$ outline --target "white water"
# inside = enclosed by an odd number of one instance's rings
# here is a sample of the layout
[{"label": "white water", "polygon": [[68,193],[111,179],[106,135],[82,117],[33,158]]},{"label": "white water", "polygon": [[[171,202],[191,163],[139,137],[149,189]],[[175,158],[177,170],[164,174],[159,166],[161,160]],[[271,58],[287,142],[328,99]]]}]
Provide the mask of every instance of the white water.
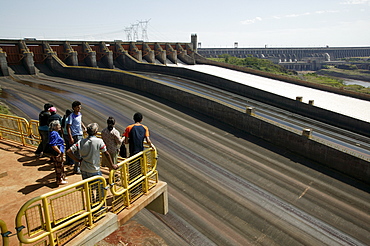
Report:
[{"label": "white water", "polygon": [[250,86],[295,100],[297,96],[303,97],[302,101],[308,103],[309,100],[314,100],[314,105],[325,109],[355,118],[368,122],[370,122],[370,102],[346,96],[336,94],[319,90],[296,85],[277,80],[262,77],[215,66],[205,65],[179,65],[179,66],[224,78]]},{"label": "white water", "polygon": [[351,79],[343,79],[345,85],[360,85],[366,87],[370,87],[370,82],[363,81]]}]

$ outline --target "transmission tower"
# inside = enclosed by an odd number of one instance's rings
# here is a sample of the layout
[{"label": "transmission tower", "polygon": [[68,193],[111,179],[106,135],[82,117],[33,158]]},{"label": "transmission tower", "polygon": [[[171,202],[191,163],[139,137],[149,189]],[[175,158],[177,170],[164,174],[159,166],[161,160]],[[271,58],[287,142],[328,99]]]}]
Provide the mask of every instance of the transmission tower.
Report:
[{"label": "transmission tower", "polygon": [[124,29],[124,30],[126,34],[127,40],[130,41],[132,40],[132,27],[128,27]]},{"label": "transmission tower", "polygon": [[140,26],[142,31],[142,39],[143,41],[147,41],[149,40],[147,32],[148,22],[149,24],[150,18],[149,20],[143,21],[139,21]]},{"label": "transmission tower", "polygon": [[139,38],[139,27],[141,30],[141,40],[143,41],[147,41],[149,40],[147,32],[148,24],[150,20],[149,18],[149,20],[141,21],[137,21],[137,23],[133,24],[131,24],[131,26],[124,29],[128,41],[137,41]]},{"label": "transmission tower", "polygon": [[139,23],[136,23],[131,25],[133,36],[132,34],[132,39],[133,41],[138,40],[138,33]]}]

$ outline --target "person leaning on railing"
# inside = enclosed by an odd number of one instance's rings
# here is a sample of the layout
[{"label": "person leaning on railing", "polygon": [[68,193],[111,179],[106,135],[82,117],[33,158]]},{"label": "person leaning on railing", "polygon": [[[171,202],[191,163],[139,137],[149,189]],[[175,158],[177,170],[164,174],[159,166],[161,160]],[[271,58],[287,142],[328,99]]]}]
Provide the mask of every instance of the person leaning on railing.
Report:
[{"label": "person leaning on railing", "polygon": [[143,115],[138,112],[134,114],[133,119],[135,123],[128,126],[127,126],[123,135],[125,138],[125,144],[129,144],[129,150],[130,156],[132,156],[144,150],[144,139],[145,139],[148,145],[152,148],[153,146],[149,137],[149,131],[148,127],[142,124],[143,119]]},{"label": "person leaning on railing", "polygon": [[[87,126],[87,131],[88,137],[80,140],[76,143],[74,143],[67,151],[67,153],[74,161],[82,163],[80,167],[82,178],[86,179],[93,176],[98,176],[96,175],[102,176],[102,173],[100,169],[100,151],[108,159],[109,169],[117,169],[118,165],[114,164],[108,152],[105,144],[103,140],[96,137],[97,132],[99,127],[97,123],[92,123]],[[79,152],[81,158],[79,159],[72,153]]]}]

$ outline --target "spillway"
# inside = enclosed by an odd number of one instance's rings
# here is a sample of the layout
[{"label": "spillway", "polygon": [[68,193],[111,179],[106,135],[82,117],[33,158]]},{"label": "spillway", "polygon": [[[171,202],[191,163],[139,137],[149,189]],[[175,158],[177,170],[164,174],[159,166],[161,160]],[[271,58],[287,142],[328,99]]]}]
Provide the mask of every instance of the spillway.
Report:
[{"label": "spillway", "polygon": [[314,105],[321,108],[368,122],[370,122],[370,102],[365,100],[358,99],[320,90],[297,85],[277,80],[254,75],[219,67],[207,65],[188,65],[178,64],[178,66],[227,79],[262,90],[282,96],[287,98],[294,99],[298,96],[303,98],[302,102],[308,102],[310,100],[314,100]]}]

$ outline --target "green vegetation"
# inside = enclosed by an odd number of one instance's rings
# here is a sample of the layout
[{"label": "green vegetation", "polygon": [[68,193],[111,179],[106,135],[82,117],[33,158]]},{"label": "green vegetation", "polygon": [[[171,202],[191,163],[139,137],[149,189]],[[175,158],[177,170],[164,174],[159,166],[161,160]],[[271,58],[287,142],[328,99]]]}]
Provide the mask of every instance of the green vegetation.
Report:
[{"label": "green vegetation", "polygon": [[340,58],[339,60],[343,61],[352,62],[370,62],[370,57],[351,57],[349,58]]},{"label": "green vegetation", "polygon": [[238,58],[231,56],[227,54],[224,54],[219,56],[219,58],[210,58],[211,60],[215,60],[215,61],[227,63],[233,65],[246,67],[254,69],[272,73],[282,75],[293,75],[297,73],[295,72],[287,69],[282,66],[274,64],[274,63],[268,60],[254,57]]},{"label": "green vegetation", "polygon": [[[0,103],[0,114],[11,114],[9,109],[6,105],[1,102]],[[2,92],[1,86],[0,89],[0,96]]]},{"label": "green vegetation", "polygon": [[6,105],[2,105],[0,102],[0,114],[10,114],[10,112],[7,106]]},{"label": "green vegetation", "polygon": [[322,76],[315,73],[306,73],[308,74],[304,74],[300,77],[303,77],[303,80],[319,84],[335,87],[343,87],[344,85],[343,80],[338,79],[325,76]]},{"label": "green vegetation", "polygon": [[[279,75],[282,75],[306,81],[319,84],[340,88],[345,90],[349,90],[361,93],[365,93],[370,94],[370,88],[367,88],[360,85],[345,85],[342,78],[349,77],[343,75],[350,75],[348,74],[360,75],[357,79],[362,80],[360,76],[370,76],[370,71],[357,69],[358,68],[354,65],[347,66],[345,70],[331,67],[327,66],[323,69],[315,73],[299,73],[299,74],[295,71],[289,70],[268,60],[253,57],[241,58],[233,57],[227,54],[218,56],[218,58],[208,58],[215,61],[227,63],[233,65],[251,68],[254,69]],[[336,71],[331,73],[327,71]]]}]

